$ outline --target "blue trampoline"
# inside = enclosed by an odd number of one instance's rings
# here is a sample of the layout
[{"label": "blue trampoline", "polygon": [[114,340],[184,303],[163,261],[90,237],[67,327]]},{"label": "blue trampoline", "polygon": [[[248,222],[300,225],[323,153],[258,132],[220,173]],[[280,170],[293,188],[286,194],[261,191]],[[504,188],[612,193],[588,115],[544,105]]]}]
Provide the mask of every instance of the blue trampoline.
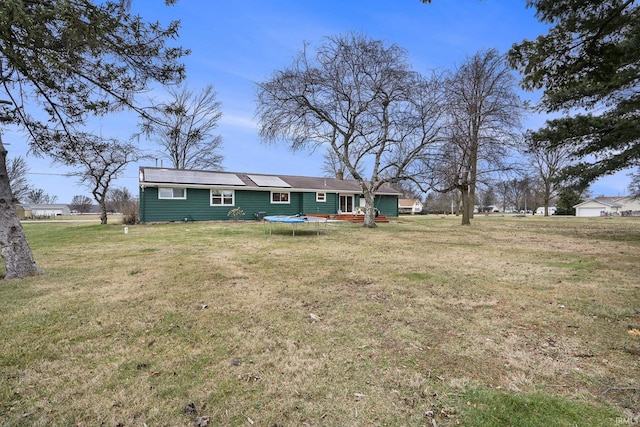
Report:
[{"label": "blue trampoline", "polygon": [[265,225],[265,233],[266,231],[266,223],[269,223],[269,234],[272,235],[272,227],[274,223],[279,223],[292,224],[292,235],[295,236],[295,231],[298,224],[303,223],[314,223],[317,235],[319,235],[321,227],[321,224],[325,224],[325,232],[326,228],[327,219],[325,218],[309,216],[290,216],[278,215],[276,216],[266,216],[263,218]]}]

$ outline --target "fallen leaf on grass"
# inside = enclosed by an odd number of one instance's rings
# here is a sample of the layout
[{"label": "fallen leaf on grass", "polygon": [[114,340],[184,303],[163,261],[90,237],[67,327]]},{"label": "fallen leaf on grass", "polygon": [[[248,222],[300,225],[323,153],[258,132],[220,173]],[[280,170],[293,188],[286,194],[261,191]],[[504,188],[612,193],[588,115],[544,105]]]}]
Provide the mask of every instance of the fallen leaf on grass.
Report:
[{"label": "fallen leaf on grass", "polygon": [[256,382],[262,379],[261,376],[254,374],[246,373],[248,374],[238,375],[238,379],[243,380],[247,382]]},{"label": "fallen leaf on grass", "polygon": [[640,336],[640,328],[634,327],[630,325],[626,328],[628,329],[628,334],[634,336]]},{"label": "fallen leaf on grass", "polygon": [[209,417],[207,416],[201,416],[203,417],[198,417],[194,422],[195,426],[200,427],[205,427],[208,425],[209,421]]}]

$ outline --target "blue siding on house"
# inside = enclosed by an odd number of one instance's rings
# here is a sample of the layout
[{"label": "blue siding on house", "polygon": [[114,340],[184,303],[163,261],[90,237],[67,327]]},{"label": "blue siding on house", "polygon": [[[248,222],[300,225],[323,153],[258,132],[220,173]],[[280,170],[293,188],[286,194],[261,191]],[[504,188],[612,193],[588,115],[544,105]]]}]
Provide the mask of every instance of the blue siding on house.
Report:
[{"label": "blue siding on house", "polygon": [[[323,214],[337,214],[339,203],[339,194],[326,192],[326,202],[316,202],[316,192],[290,192],[290,203],[271,203],[271,191],[241,190],[235,189],[234,206],[210,206],[210,189],[202,188],[186,188],[186,199],[159,199],[157,187],[147,187],[140,190],[140,217],[142,222],[188,221],[229,220],[228,213],[231,209],[238,207],[245,211],[245,216],[241,219],[252,220],[258,212],[264,212],[268,215]],[[376,197],[374,206],[387,216],[398,216],[396,196],[381,195]],[[355,195],[354,199],[355,207],[358,208],[360,196]]]}]

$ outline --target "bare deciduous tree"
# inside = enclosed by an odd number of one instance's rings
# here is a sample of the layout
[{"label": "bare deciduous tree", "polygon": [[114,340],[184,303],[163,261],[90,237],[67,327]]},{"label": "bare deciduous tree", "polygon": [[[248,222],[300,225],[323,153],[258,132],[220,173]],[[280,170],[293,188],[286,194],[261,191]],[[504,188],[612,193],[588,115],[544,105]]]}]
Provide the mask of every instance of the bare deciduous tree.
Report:
[{"label": "bare deciduous tree", "polygon": [[[341,162],[336,153],[331,147],[328,147],[323,156],[324,159],[322,167],[322,171],[328,175],[328,176],[335,177],[342,179],[353,179],[353,177],[345,165]],[[361,176],[365,174],[364,168],[361,166],[358,171]]]},{"label": "bare deciduous tree", "polygon": [[110,185],[114,179],[121,175],[127,164],[146,158],[133,143],[121,142],[115,139],[107,139],[89,134],[82,134],[82,142],[74,153],[69,150],[65,151],[65,156],[56,158],[57,162],[76,167],[76,172],[70,174],[79,178],[81,183],[86,184],[101,209],[101,224],[107,224],[107,208],[106,203]]},{"label": "bare deciduous tree", "polygon": [[92,199],[85,195],[75,195],[72,199],[70,206],[71,209],[82,214],[87,213],[91,210],[92,204]]},{"label": "bare deciduous tree", "polygon": [[529,202],[531,199],[531,181],[530,177],[524,176],[524,177],[512,179],[509,183],[508,197],[513,206],[518,212],[522,211],[526,212],[529,208]]},{"label": "bare deciduous tree", "polygon": [[526,153],[535,169],[538,176],[542,183],[542,191],[544,211],[544,216],[549,216],[549,204],[551,199],[556,196],[560,188],[558,181],[561,171],[571,164],[571,148],[562,145],[554,146],[543,146],[533,141],[529,135],[527,141],[528,148]]},{"label": "bare deciduous tree", "polygon": [[20,156],[12,158],[7,163],[7,172],[9,179],[9,183],[15,200],[19,202],[24,201],[29,190],[29,186],[27,178],[27,174],[29,173],[29,168],[24,158]]},{"label": "bare deciduous tree", "polygon": [[351,179],[351,176],[347,173],[345,176],[346,168],[340,161],[336,153],[331,149],[327,149],[323,156],[323,161],[322,170],[327,176],[334,177],[340,177],[344,178]]},{"label": "bare deciduous tree", "polygon": [[460,205],[459,192],[455,190],[449,193],[442,193],[433,191],[428,194],[426,198],[426,202],[427,212],[433,214],[457,214]]},{"label": "bare deciduous tree", "polygon": [[437,76],[427,78],[411,70],[407,62],[405,51],[396,45],[388,46],[360,35],[328,37],[313,55],[305,48],[288,68],[275,72],[270,79],[258,85],[258,101],[257,114],[260,124],[260,136],[267,141],[285,140],[294,151],[325,145],[360,185],[365,201],[365,227],[375,227],[374,196],[383,185],[406,179],[412,164],[422,153],[424,148],[439,138],[442,110],[441,100],[442,88]]},{"label": "bare deciduous tree", "polygon": [[635,173],[631,174],[631,181],[629,185],[629,189],[631,197],[638,198],[640,198],[640,169],[638,169]]},{"label": "bare deciduous tree", "polygon": [[129,206],[133,202],[134,198],[130,192],[127,188],[115,188],[110,190],[108,196],[108,205],[110,209],[116,212],[123,213],[127,213]]},{"label": "bare deciduous tree", "polygon": [[469,58],[448,77],[446,86],[448,118],[446,141],[428,157],[425,171],[429,185],[434,190],[445,193],[455,189],[460,192],[462,204],[462,225],[469,225],[474,211],[476,186],[482,174],[487,175],[509,168],[505,160],[519,142],[520,138],[518,133],[522,111],[522,104],[515,91],[515,81],[503,56],[493,49],[481,51]]},{"label": "bare deciduous tree", "polygon": [[127,188],[123,187],[124,188],[116,188],[109,191],[108,198],[108,206],[115,211],[123,214],[123,223],[134,224],[138,222],[139,218],[139,199],[133,196]]},{"label": "bare deciduous tree", "polygon": [[54,204],[57,200],[57,196],[46,193],[44,189],[36,188],[30,188],[27,192],[25,197],[27,202],[34,204]]},{"label": "bare deciduous tree", "polygon": [[213,86],[209,85],[199,93],[195,93],[184,86],[168,90],[172,101],[155,104],[143,119],[141,126],[143,133],[148,137],[155,137],[157,143],[164,149],[160,154],[170,160],[174,168],[181,169],[221,169],[223,157],[220,151],[222,140],[222,136],[213,134],[222,115],[220,108],[220,103],[216,99],[217,93],[213,90]]}]

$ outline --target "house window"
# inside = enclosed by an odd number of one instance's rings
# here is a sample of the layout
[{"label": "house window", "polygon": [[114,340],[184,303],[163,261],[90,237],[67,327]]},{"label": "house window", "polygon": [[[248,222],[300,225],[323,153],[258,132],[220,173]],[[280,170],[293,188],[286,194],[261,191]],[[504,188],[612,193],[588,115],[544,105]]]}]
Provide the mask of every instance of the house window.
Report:
[{"label": "house window", "polygon": [[324,192],[317,192],[316,195],[316,202],[326,202],[326,193]]},{"label": "house window", "polygon": [[272,192],[271,195],[271,203],[278,204],[276,203],[283,204],[289,204],[290,202],[290,193],[286,192]]},{"label": "house window", "polygon": [[211,206],[234,206],[234,190],[211,190]]},{"label": "house window", "polygon": [[186,188],[158,188],[158,199],[186,199]]}]

